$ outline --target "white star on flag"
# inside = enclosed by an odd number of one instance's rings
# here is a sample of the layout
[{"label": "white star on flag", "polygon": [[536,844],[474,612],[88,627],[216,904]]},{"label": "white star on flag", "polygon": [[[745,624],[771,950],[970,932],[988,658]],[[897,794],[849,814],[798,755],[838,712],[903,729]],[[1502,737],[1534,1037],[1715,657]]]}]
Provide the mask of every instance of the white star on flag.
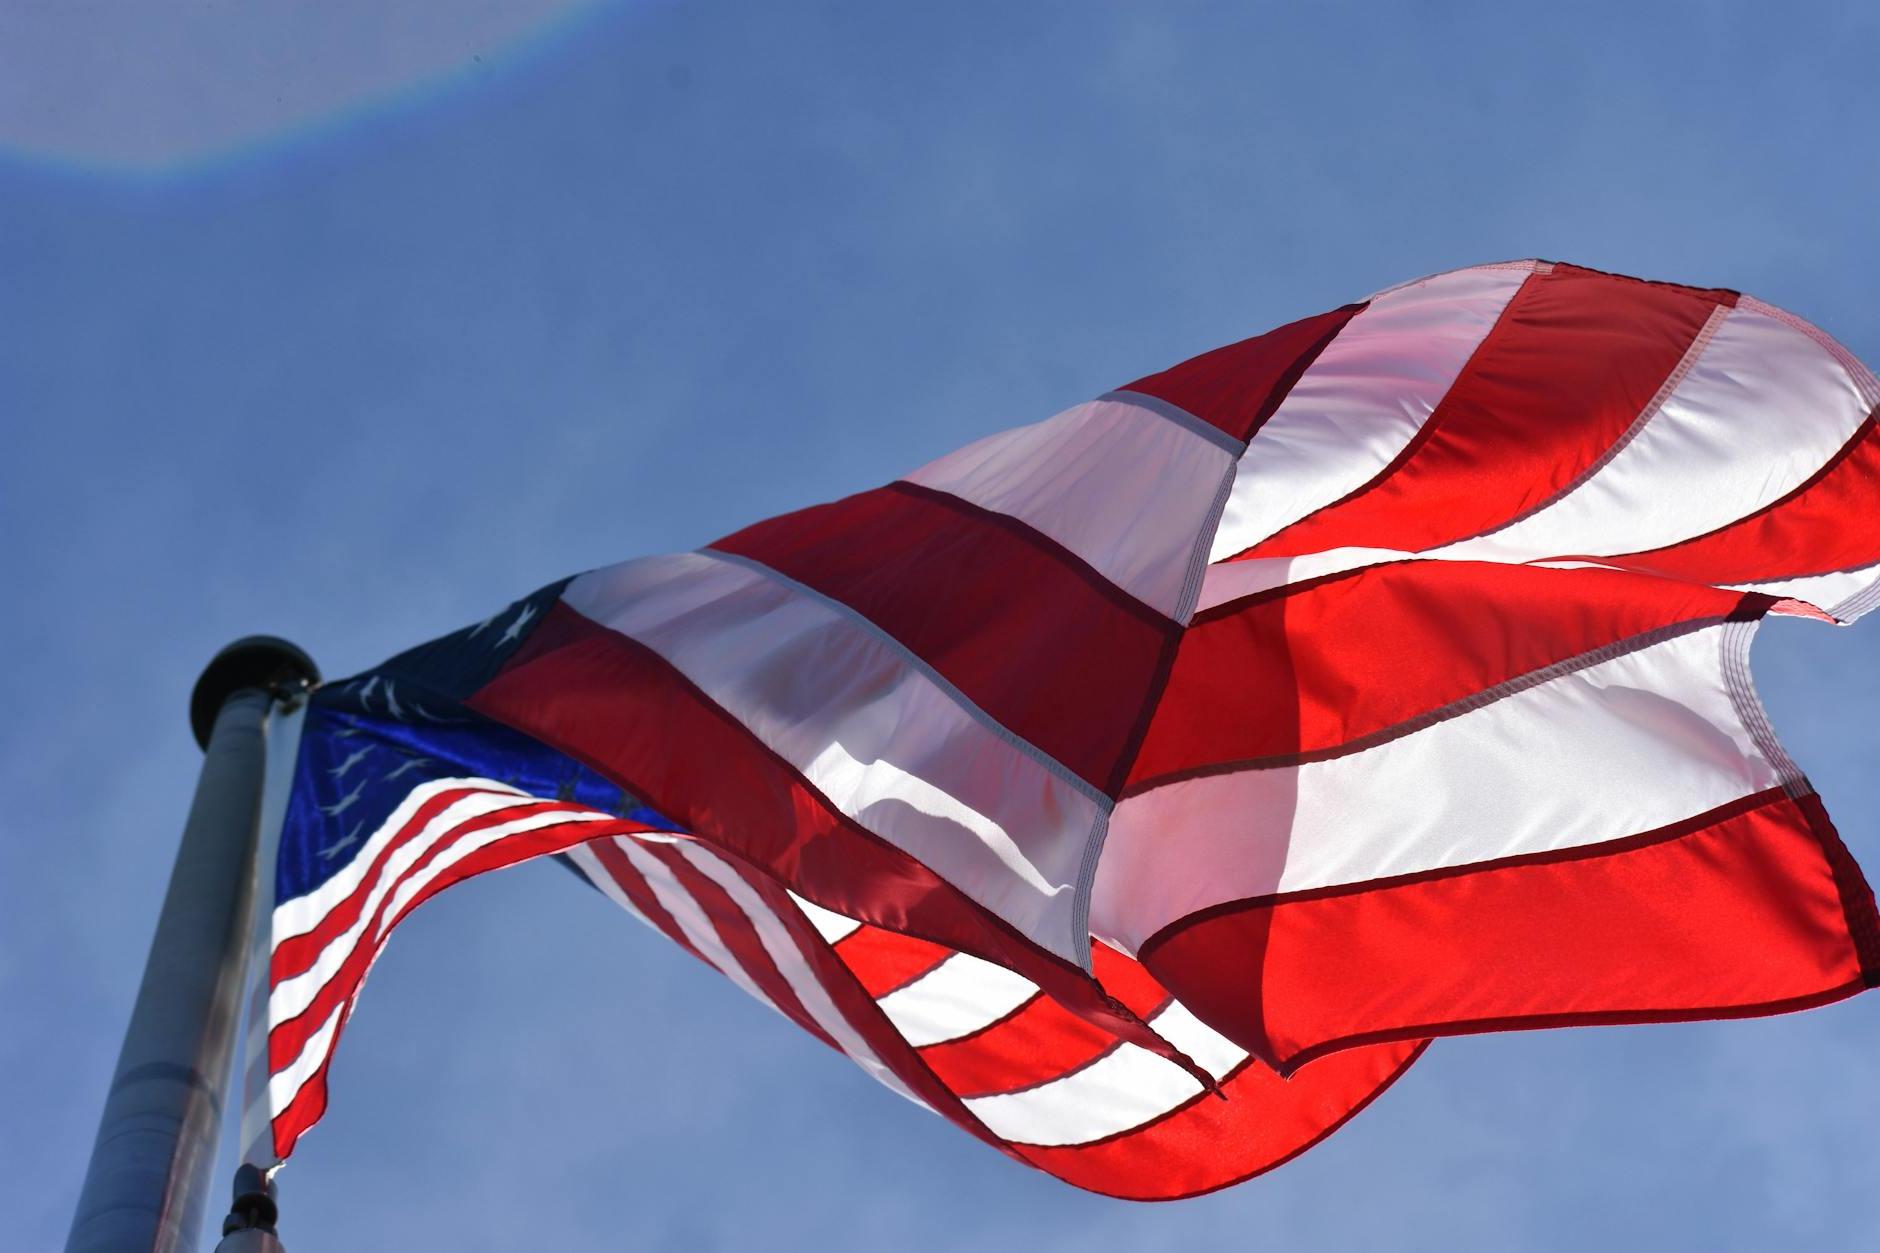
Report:
[{"label": "white star on flag", "polygon": [[535,615],[534,607],[525,603],[498,641],[497,647],[513,642],[518,639],[522,630]]}]

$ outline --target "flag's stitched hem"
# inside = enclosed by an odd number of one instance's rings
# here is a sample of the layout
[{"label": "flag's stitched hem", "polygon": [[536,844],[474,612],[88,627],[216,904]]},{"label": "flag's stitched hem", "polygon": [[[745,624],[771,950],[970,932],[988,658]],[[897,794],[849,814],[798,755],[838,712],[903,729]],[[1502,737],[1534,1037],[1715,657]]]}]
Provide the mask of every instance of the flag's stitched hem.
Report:
[{"label": "flag's stitched hem", "polygon": [[1553,263],[1531,258],[1468,266],[1461,269],[1431,273],[1380,290],[1367,297],[1367,303],[1374,303],[1386,297],[1440,278],[1452,277],[1456,274],[1508,270],[1532,273],[1543,267],[1551,269]]},{"label": "flag's stitched hem", "polygon": [[1752,296],[1743,296],[1739,306],[1777,321],[1813,340],[1847,371],[1864,403],[1871,408],[1880,404],[1880,381],[1869,367],[1825,331],[1797,315]]},{"label": "flag's stitched hem", "polygon": [[1865,588],[1843,601],[1828,612],[1844,624],[1850,624],[1880,605],[1880,566],[1855,568],[1873,570],[1874,578]]},{"label": "flag's stitched hem", "polygon": [[1563,266],[1580,274],[1593,275],[1623,284],[1651,288],[1668,289],[1703,298],[1728,297],[1727,304],[1739,304],[1743,298],[1739,291],[1729,288],[1698,287],[1691,284],[1667,280],[1648,279],[1637,276],[1569,262],[1545,262],[1550,270]]},{"label": "flag's stitched hem", "polygon": [[1811,795],[1798,802],[1830,867],[1849,932],[1866,986],[1880,985],[1880,911],[1876,910],[1874,894],[1857,862],[1842,840],[1818,795]]},{"label": "flag's stitched hem", "polygon": [[1775,771],[1782,788],[1790,797],[1799,798],[1814,790],[1799,767],[1779,741],[1754,684],[1749,665],[1750,650],[1761,619],[1757,618],[1731,620],[1725,624],[1719,643],[1723,681],[1733,707],[1755,744]]},{"label": "flag's stitched hem", "polygon": [[[1808,607],[1817,613],[1799,615],[1809,617],[1823,616],[1834,620],[1835,625],[1847,625],[1872,608],[1874,598],[1880,594],[1880,561],[1864,565],[1748,581],[1730,586],[1767,595],[1778,601],[1786,600]],[[1825,607],[1817,602],[1798,595],[1784,595],[1780,590],[1798,581],[1846,575],[1858,576],[1872,573],[1874,581],[1833,606]],[[1678,576],[1651,575],[1662,578]],[[1649,574],[1653,573],[1647,569],[1639,572]]]},{"label": "flag's stitched hem", "polygon": [[1072,901],[1072,940],[1076,961],[1085,972],[1094,976],[1089,919],[1089,915],[1095,880],[1102,850],[1107,840],[1111,814],[1116,801],[1106,796],[1087,835]]},{"label": "flag's stitched hem", "polygon": [[1236,481],[1239,462],[1235,461],[1226,468],[1190,554],[1176,610],[1176,621],[1186,627],[1193,617],[1209,563],[1208,559],[1222,518]]}]

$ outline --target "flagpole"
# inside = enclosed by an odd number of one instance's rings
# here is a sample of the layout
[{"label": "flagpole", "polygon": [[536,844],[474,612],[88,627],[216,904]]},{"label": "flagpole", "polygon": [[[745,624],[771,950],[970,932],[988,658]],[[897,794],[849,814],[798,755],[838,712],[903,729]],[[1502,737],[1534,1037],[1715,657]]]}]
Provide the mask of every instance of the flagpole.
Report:
[{"label": "flagpole", "polygon": [[285,640],[257,635],[231,643],[210,662],[192,692],[190,718],[204,761],[105,1106],[66,1248],[69,1253],[163,1253],[192,1248],[199,1232],[227,1093],[252,920],[257,831],[263,785],[267,715],[276,698],[293,699],[317,683],[320,672],[305,652]]}]

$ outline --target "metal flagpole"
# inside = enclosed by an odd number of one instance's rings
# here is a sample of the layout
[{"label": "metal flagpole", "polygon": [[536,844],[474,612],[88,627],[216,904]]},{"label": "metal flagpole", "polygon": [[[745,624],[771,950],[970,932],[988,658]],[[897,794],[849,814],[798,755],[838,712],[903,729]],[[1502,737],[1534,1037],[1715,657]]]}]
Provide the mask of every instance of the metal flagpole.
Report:
[{"label": "metal flagpole", "polygon": [[274,699],[298,697],[319,680],[318,669],[305,652],[284,640],[257,635],[236,641],[216,654],[192,692],[190,719],[205,758],[135,1003],[111,1084],[67,1245],[68,1253],[163,1253],[191,1247],[199,1230],[226,1096],[250,938],[258,820],[263,786],[265,721]]}]

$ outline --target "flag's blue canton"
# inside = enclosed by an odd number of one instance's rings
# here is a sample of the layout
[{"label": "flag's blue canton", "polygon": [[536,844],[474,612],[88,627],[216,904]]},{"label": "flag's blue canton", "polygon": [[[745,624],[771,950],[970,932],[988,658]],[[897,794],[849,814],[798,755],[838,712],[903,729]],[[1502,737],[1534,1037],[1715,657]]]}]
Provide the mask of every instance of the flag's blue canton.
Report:
[{"label": "flag's blue canton", "polygon": [[461,703],[494,675],[565,586],[557,582],[474,626],[403,654],[355,678],[323,687],[313,695],[303,726],[301,744],[277,860],[276,902],[306,894],[347,864],[413,788],[433,779],[467,776],[491,779],[536,796],[569,800],[670,830],[671,824],[581,763],[468,709]]}]

